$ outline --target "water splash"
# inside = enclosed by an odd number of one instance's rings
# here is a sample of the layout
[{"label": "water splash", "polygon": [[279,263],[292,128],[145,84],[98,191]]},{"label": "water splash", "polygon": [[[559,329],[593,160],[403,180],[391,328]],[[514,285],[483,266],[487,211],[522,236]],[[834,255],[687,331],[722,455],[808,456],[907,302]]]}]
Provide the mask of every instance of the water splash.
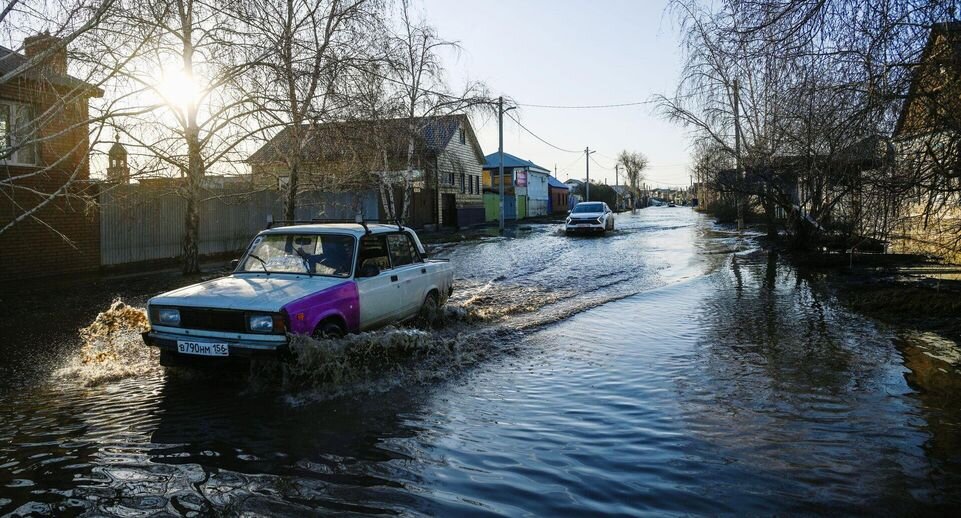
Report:
[{"label": "water splash", "polygon": [[74,379],[87,386],[91,386],[134,376],[141,376],[159,369],[158,354],[153,348],[145,347],[139,334],[150,329],[145,309],[128,305],[118,298],[107,310],[100,312],[91,324],[79,331],[82,344],[77,354],[69,358],[62,367],[55,372],[55,376],[62,379]]}]

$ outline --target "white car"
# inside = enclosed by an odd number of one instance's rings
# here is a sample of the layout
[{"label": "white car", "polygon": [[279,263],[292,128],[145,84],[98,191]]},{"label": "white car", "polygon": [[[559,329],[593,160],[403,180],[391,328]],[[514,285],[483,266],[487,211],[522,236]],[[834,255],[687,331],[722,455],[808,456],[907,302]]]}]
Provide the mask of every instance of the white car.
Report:
[{"label": "white car", "polygon": [[250,244],[231,275],[164,293],[149,300],[148,313],[151,329],[143,334],[144,343],[161,348],[161,365],[176,365],[183,360],[203,356],[226,357],[277,356],[287,352],[289,335],[332,336],[373,329],[420,315],[430,318],[452,293],[453,267],[446,261],[427,259],[424,248],[413,230],[397,225],[359,223],[355,224],[312,224],[278,227],[260,232]]},{"label": "white car", "polygon": [[598,232],[603,233],[609,230],[614,230],[614,215],[605,202],[581,202],[576,205],[567,217],[565,224],[565,231],[569,234],[577,232]]}]

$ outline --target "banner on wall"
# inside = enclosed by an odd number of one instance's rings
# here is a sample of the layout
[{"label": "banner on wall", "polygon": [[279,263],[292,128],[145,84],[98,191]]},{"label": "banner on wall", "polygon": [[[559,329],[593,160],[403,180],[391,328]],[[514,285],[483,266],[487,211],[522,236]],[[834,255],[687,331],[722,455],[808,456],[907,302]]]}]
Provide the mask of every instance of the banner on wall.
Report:
[{"label": "banner on wall", "polygon": [[516,178],[515,185],[518,187],[527,187],[527,171],[522,171],[516,172]]}]

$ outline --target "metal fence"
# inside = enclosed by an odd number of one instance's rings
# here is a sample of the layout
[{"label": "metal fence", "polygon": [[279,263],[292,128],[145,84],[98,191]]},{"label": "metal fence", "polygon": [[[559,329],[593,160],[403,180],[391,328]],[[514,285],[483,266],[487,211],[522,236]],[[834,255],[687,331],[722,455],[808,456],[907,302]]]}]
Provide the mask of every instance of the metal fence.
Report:
[{"label": "metal fence", "polygon": [[[148,188],[138,185],[115,186],[100,194],[101,228],[100,238],[101,264],[105,266],[153,260],[176,258],[182,254],[186,201],[175,193]],[[282,193],[275,191],[245,192],[227,188],[207,190],[201,206],[200,240],[199,249],[202,256],[241,250],[247,245],[254,234],[265,228],[268,222],[281,219],[283,211]],[[360,211],[367,219],[379,219],[377,194],[371,191],[363,193],[340,193],[306,192],[298,196],[297,219],[307,220],[315,218],[352,219]]]}]

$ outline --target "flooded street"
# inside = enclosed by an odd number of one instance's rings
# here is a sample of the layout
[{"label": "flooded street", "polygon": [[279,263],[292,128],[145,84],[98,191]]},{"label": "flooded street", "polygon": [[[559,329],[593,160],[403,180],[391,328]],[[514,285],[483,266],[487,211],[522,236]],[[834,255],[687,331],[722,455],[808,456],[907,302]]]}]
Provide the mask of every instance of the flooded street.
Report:
[{"label": "flooded street", "polygon": [[[961,504],[961,412],[956,399],[936,390],[960,385],[949,363],[919,352],[910,330],[888,328],[840,307],[817,279],[796,270],[686,208],[653,208],[618,216],[616,232],[600,238],[564,236],[557,224],[522,227],[512,236],[439,247],[436,256],[451,258],[457,269],[448,325],[438,330],[387,330],[347,339],[345,343],[386,359],[402,348],[407,359],[383,370],[339,352],[340,370],[311,385],[224,371],[221,376],[166,375],[131,333],[110,339],[132,349],[95,366],[78,364],[70,352],[41,380],[0,379],[0,514],[145,516],[157,513],[211,513],[309,516],[331,514],[486,515],[873,513],[947,512]],[[46,349],[27,334],[6,337],[5,350]]]}]

